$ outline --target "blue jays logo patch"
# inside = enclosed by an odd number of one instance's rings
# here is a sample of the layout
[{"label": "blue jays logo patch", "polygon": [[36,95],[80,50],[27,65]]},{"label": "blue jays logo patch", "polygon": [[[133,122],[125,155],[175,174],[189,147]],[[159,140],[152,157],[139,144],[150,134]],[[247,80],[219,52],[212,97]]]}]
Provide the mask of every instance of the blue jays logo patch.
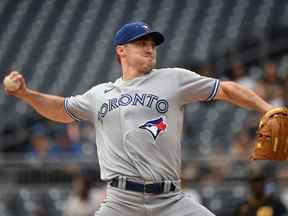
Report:
[{"label": "blue jays logo patch", "polygon": [[155,141],[159,135],[165,131],[168,125],[164,120],[163,116],[153,120],[148,121],[144,124],[139,126],[139,128],[147,130],[152,136],[154,140]]}]

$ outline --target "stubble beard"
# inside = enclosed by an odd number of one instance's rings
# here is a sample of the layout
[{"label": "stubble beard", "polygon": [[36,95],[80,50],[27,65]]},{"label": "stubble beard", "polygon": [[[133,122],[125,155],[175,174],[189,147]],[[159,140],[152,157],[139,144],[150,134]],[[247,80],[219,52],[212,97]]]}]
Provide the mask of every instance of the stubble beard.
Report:
[{"label": "stubble beard", "polygon": [[147,63],[146,64],[143,68],[142,72],[143,74],[147,74],[151,72],[151,70],[155,67],[156,61],[155,57],[150,63],[150,61]]}]

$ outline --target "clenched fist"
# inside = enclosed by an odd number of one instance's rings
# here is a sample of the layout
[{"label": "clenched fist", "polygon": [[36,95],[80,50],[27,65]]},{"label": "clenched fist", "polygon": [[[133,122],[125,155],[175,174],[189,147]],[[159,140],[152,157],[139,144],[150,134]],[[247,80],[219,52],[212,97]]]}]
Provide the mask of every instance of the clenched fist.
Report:
[{"label": "clenched fist", "polygon": [[8,94],[20,97],[22,95],[26,92],[27,88],[26,86],[26,82],[23,76],[17,71],[13,71],[5,77],[3,81],[4,88],[7,94]]}]

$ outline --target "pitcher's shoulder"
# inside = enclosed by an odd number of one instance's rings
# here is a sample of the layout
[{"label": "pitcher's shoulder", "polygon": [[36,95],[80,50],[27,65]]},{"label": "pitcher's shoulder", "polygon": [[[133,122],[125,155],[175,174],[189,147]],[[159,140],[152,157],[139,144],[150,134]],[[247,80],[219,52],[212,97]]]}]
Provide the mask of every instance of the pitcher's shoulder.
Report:
[{"label": "pitcher's shoulder", "polygon": [[104,83],[98,84],[91,87],[90,90],[91,92],[95,93],[99,93],[103,92],[107,89],[113,85],[114,84],[110,82],[106,82]]},{"label": "pitcher's shoulder", "polygon": [[190,70],[178,67],[175,67],[171,68],[167,68],[153,69],[153,73],[156,75],[163,76],[169,76],[171,78],[175,76],[177,76],[182,73],[190,73],[192,72],[193,74],[193,71],[190,71]]},{"label": "pitcher's shoulder", "polygon": [[156,73],[170,73],[185,72],[183,71],[188,72],[192,72],[189,70],[184,68],[176,67],[172,67],[170,68],[164,68],[154,69],[152,70]]}]

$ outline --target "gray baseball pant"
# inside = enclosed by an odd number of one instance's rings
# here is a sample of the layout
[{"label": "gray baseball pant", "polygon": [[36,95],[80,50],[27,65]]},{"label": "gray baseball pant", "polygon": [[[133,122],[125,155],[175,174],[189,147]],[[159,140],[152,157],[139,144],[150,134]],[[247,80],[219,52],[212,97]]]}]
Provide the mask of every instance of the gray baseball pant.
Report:
[{"label": "gray baseball pant", "polygon": [[107,189],[107,197],[101,205],[100,209],[95,213],[95,216],[216,216],[203,206],[199,204],[194,201],[187,195],[181,191],[165,193],[157,195],[144,193],[135,192],[113,187],[108,184]]}]

